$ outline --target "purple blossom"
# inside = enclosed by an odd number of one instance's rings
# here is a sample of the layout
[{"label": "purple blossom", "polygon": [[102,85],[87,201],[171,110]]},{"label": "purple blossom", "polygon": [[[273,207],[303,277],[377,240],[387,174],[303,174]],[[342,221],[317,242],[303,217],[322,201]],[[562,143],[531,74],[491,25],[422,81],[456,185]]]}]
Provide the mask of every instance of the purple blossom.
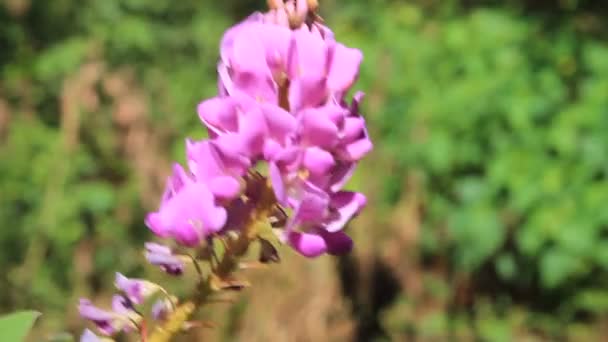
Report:
[{"label": "purple blossom", "polygon": [[[220,45],[219,80],[219,96],[201,102],[197,109],[199,117],[208,130],[210,139],[186,142],[188,171],[176,165],[158,211],[147,215],[146,224],[160,237],[170,238],[187,247],[194,247],[217,234],[241,229],[256,205],[251,197],[247,175],[261,162],[268,163],[268,177],[279,205],[292,214],[284,222],[281,238],[303,255],[314,256],[326,253],[334,254],[351,250],[352,242],[341,229],[365,207],[366,199],[362,194],[343,191],[357,164],[373,147],[359,106],[364,94],[357,91],[349,105],[345,96],[357,79],[363,56],[360,51],[337,42],[330,29],[312,19],[308,1],[272,1],[271,9],[267,14],[255,13],[225,32]],[[171,253],[150,252],[146,254],[150,261],[165,268],[175,260]]]},{"label": "purple blossom", "polygon": [[[227,30],[221,41],[218,69],[218,96],[201,102],[197,107],[198,116],[209,132],[209,139],[186,141],[187,169],[178,164],[174,165],[172,174],[167,180],[158,210],[147,215],[144,223],[159,237],[174,240],[183,247],[197,248],[224,234],[231,237],[238,236],[254,219],[267,221],[252,224],[269,225],[282,241],[305,257],[315,257],[325,254],[337,255],[350,252],[354,241],[343,231],[347,223],[361,212],[367,201],[364,194],[343,190],[359,161],[374,148],[359,108],[364,94],[356,91],[349,105],[346,95],[357,79],[363,56],[360,50],[348,47],[336,41],[331,30],[317,21],[315,1],[302,0],[271,0],[269,13],[255,13],[242,22]],[[112,310],[101,310],[86,299],[80,299],[79,313],[94,323],[103,335],[112,335],[120,331],[133,330],[142,318],[133,306],[142,304],[155,292],[164,289],[144,279],[130,279],[116,272],[115,285],[121,292],[112,298]],[[171,275],[181,275],[184,271],[184,255],[175,255],[170,247],[155,243],[145,243],[145,258]],[[280,260],[275,248],[261,231],[256,237],[262,245],[260,261],[267,262]],[[152,316],[158,320],[166,320],[174,305],[170,298],[160,298],[152,306]],[[80,341],[94,342],[102,340],[89,330],[85,330]],[[266,168],[266,175],[259,173]]]},{"label": "purple blossom", "polygon": [[165,298],[161,298],[154,303],[151,310],[152,316],[155,320],[165,320],[169,314],[173,309],[173,305],[170,300],[171,299]]},{"label": "purple blossom", "polygon": [[155,243],[149,242],[145,244],[145,255],[148,262],[154,265],[160,266],[161,269],[169,274],[174,275],[182,275],[184,268],[184,264],[182,260],[177,256],[173,254],[171,249],[167,246]]},{"label": "purple blossom", "polygon": [[286,242],[299,253],[307,257],[316,257],[325,253],[336,255],[347,253],[351,250],[353,245],[352,241],[348,235],[341,231],[332,233],[320,228],[315,228],[308,232],[303,232],[291,231],[286,234]]},{"label": "purple blossom", "polygon": [[126,277],[120,273],[117,272],[116,275],[115,284],[118,289],[121,290],[130,301],[135,304],[143,304],[145,299],[159,290],[159,286],[151,282],[141,279],[131,279]]},{"label": "purple blossom", "polygon": [[130,311],[128,307],[124,305],[117,305],[113,303],[113,307],[114,311],[106,311],[95,306],[87,299],[82,298],[79,303],[79,312],[82,317],[89,320],[94,323],[100,332],[105,335],[112,335],[123,329],[127,330],[134,324],[128,319],[129,311]]},{"label": "purple blossom", "polygon": [[146,218],[146,224],[155,234],[161,237],[173,237],[178,243],[188,246],[196,246],[208,236],[220,230],[226,221],[226,212],[224,208],[216,204],[214,196],[206,183],[194,181],[188,177],[184,178],[179,174],[174,174],[173,180],[179,179],[181,186],[177,188],[169,184],[171,188],[170,195],[165,195],[158,211],[148,214]]}]

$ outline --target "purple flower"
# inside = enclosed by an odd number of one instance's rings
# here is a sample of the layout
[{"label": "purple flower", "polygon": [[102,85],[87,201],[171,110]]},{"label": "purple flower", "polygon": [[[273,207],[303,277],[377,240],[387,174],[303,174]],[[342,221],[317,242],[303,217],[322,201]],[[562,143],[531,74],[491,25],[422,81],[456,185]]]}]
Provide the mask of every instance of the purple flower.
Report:
[{"label": "purple flower", "polygon": [[165,320],[172,311],[173,309],[173,305],[170,300],[171,299],[165,298],[161,298],[154,303],[151,310],[152,316],[155,320],[161,320],[159,321]]},{"label": "purple flower", "polygon": [[151,282],[145,280],[139,279],[130,279],[121,274],[117,272],[116,275],[115,284],[118,289],[121,290],[130,301],[135,304],[143,304],[144,300],[148,297],[154,293],[159,290],[159,286]]},{"label": "purple flower", "polygon": [[[352,249],[352,240],[340,230],[361,211],[366,201],[362,194],[343,191],[357,164],[373,147],[359,108],[364,93],[356,93],[349,105],[345,97],[357,78],[363,57],[361,51],[346,46],[336,41],[331,30],[312,19],[317,6],[304,0],[272,1],[270,13],[255,13],[225,32],[220,45],[219,80],[219,96],[200,102],[197,113],[208,130],[210,139],[186,142],[188,172],[176,165],[158,211],[147,215],[146,223],[159,237],[168,237],[187,247],[195,247],[213,235],[241,229],[257,206],[249,177],[259,162],[268,162],[268,174],[278,205],[292,214],[280,222],[284,230],[282,238],[303,255],[314,256],[325,253],[340,253]],[[148,260],[166,269],[178,260],[168,250],[147,252]]]},{"label": "purple flower", "polygon": [[[197,245],[208,236],[220,230],[226,221],[226,210],[222,207],[217,205],[213,194],[205,183],[195,181],[188,179],[182,183],[181,188],[173,188],[169,196],[165,196],[158,211],[148,214],[145,221],[148,227],[157,235],[161,237],[171,237],[181,244],[192,247]],[[173,179],[179,176],[174,175]]]},{"label": "purple flower", "polygon": [[320,228],[316,228],[306,232],[291,231],[286,234],[286,242],[299,253],[307,257],[316,257],[326,253],[334,255],[338,255],[346,253],[352,249],[353,243],[349,236],[340,231],[332,233]]},{"label": "purple flower", "polygon": [[172,275],[182,275],[184,268],[184,263],[178,256],[174,255],[169,247],[155,243],[149,242],[145,244],[145,254],[146,258],[151,264],[159,266],[164,271]]},{"label": "purple flower", "polygon": [[[125,306],[120,307],[117,305],[113,305],[114,312],[100,309],[92,304],[90,300],[82,298],[79,303],[79,312],[82,317],[89,320],[94,323],[100,332],[105,335],[112,335],[123,329],[127,329],[133,326],[133,323],[128,319],[129,309]],[[117,308],[119,312],[115,312]]]},{"label": "purple flower", "polygon": [[230,158],[218,147],[217,143],[207,140],[197,142],[186,140],[186,151],[188,158],[188,164],[190,169],[198,182],[206,183],[210,190],[215,197],[219,199],[233,199],[241,192],[241,184],[239,180],[246,171],[249,165],[249,161],[238,158]]}]

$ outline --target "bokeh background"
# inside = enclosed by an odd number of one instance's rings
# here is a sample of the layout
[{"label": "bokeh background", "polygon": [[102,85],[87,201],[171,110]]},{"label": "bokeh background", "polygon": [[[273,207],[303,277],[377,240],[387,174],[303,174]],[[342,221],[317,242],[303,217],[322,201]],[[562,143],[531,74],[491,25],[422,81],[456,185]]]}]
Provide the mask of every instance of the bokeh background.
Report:
[{"label": "bokeh background", "polygon": [[[280,265],[250,273],[254,287],[235,297],[235,303],[209,306],[203,315],[218,325],[190,337],[215,341],[447,341],[595,341],[608,340],[608,6],[605,1],[547,0],[476,1],[472,0],[349,1],[321,0],[321,13],[341,41],[364,50],[365,58],[357,88],[367,92],[364,108],[376,149],[361,166],[350,186],[368,194],[370,207],[349,226],[357,245],[352,255],[305,260],[285,248]],[[108,304],[115,270],[129,275],[163,279],[157,270],[145,267],[140,247],[152,237],[142,222],[145,212],[156,208],[172,160],[183,160],[184,137],[202,138],[205,133],[195,114],[196,103],[216,93],[215,69],[221,32],[255,9],[265,9],[265,1],[247,0],[102,0],[0,0],[0,313],[25,308],[43,311],[30,340],[65,340],[85,327],[76,310],[77,299],[83,295]]]}]

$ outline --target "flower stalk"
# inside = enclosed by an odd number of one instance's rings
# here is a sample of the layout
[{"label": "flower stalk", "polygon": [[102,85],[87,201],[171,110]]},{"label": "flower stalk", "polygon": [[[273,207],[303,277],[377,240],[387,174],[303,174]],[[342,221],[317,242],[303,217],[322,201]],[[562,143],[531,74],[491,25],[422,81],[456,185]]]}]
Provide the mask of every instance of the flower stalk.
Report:
[{"label": "flower stalk", "polygon": [[[260,244],[258,263],[278,262],[280,258],[275,244],[287,244],[304,257],[317,257],[324,254],[336,255],[349,252],[354,244],[344,230],[346,224],[364,208],[367,199],[360,193],[343,190],[358,163],[373,147],[359,109],[363,94],[357,91],[350,100],[347,95],[357,78],[362,56],[360,51],[337,42],[330,29],[323,24],[316,13],[318,2],[313,0],[270,0],[268,13],[257,13],[226,31],[220,45],[218,96],[201,102],[197,108],[199,116],[209,133],[209,139],[186,141],[187,166],[175,164],[157,211],[148,214],[144,222],[158,238],[173,241],[174,246],[152,243],[145,244],[145,259],[169,275],[179,277],[186,271],[185,265],[191,262],[199,278],[192,295],[179,301],[162,287],[142,279],[131,279],[117,273],[116,284],[120,292],[114,298],[111,310],[99,309],[86,299],[80,301],[80,314],[94,323],[102,334],[110,336],[123,332],[138,331],[143,341],[161,342],[169,341],[178,334],[197,325],[192,323],[198,312],[220,292],[240,290],[250,285],[246,280],[237,278],[237,272],[248,264],[245,258],[252,244]],[[152,318],[141,312],[138,306],[155,297],[155,293],[163,294],[152,307]],[[87,329],[81,341],[101,341]]]}]

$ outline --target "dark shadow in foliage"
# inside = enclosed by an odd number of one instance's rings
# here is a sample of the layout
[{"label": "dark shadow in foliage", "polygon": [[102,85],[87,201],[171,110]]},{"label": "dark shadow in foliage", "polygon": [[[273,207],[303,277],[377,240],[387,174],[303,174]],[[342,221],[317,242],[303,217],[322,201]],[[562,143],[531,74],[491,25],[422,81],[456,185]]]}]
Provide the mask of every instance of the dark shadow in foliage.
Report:
[{"label": "dark shadow in foliage", "polygon": [[379,257],[375,257],[369,264],[369,270],[365,270],[366,275],[361,269],[361,262],[351,255],[347,255],[338,258],[338,269],[343,295],[351,301],[351,305],[352,315],[356,325],[355,330],[355,341],[369,341],[379,339],[388,340],[388,336],[380,323],[380,315],[382,311],[395,301],[402,289],[398,280],[391,271],[390,267],[383,262]]}]

